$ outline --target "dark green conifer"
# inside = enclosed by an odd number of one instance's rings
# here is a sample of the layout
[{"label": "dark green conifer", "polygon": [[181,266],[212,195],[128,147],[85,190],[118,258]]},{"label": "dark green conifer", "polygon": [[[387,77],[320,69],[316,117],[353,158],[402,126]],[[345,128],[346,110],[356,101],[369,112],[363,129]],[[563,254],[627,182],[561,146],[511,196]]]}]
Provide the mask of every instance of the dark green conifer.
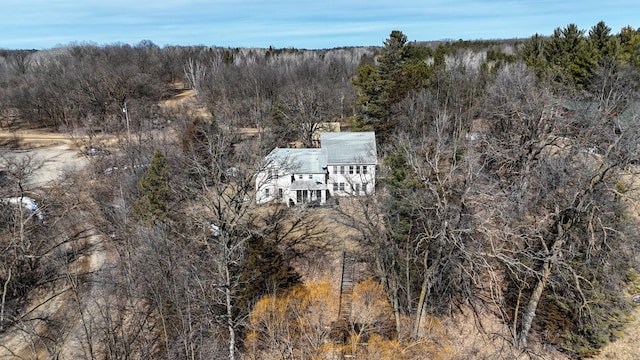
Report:
[{"label": "dark green conifer", "polygon": [[134,211],[142,219],[148,222],[167,219],[168,214],[168,209],[170,198],[170,193],[168,185],[168,176],[169,168],[165,156],[160,150],[155,150],[152,161],[146,174],[140,181],[138,185],[141,195],[136,201],[134,205]]},{"label": "dark green conifer", "polygon": [[375,64],[367,64],[361,65],[353,82],[358,90],[358,96],[357,103],[360,107],[360,112],[354,119],[354,129],[359,130],[375,130],[380,144],[386,135],[396,127],[391,114],[391,107],[400,102],[406,95],[412,91],[421,89],[426,85],[432,69],[425,61],[429,54],[429,49],[407,42],[407,37],[400,31],[394,30],[384,44]]},{"label": "dark green conifer", "polygon": [[255,236],[248,245],[247,254],[242,267],[242,273],[240,276],[240,281],[243,285],[242,289],[239,295],[238,309],[247,309],[251,307],[254,301],[265,295],[277,293],[290,288],[300,283],[301,277],[285,260],[275,244],[264,240],[265,239]]}]

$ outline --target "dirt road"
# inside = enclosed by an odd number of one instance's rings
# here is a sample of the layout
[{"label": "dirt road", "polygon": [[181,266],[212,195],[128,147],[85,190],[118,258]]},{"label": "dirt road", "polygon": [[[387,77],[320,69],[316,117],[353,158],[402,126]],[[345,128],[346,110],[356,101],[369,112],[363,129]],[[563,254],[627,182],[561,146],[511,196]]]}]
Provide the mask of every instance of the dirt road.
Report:
[{"label": "dirt road", "polygon": [[[87,251],[76,262],[69,264],[67,275],[71,280],[50,291],[35,292],[30,297],[20,323],[11,331],[3,334],[0,338],[0,358],[50,358],[55,356],[68,359],[79,358],[85,355],[87,343],[83,336],[90,321],[100,318],[98,312],[104,304],[106,297],[98,279],[92,279],[98,276],[106,261],[108,252],[105,246],[105,238],[87,221],[79,220],[75,233],[84,234],[83,239],[76,246]],[[83,139],[72,138],[64,134],[35,131],[24,131],[12,132],[0,131],[0,168],[8,167],[9,163],[20,163],[28,161],[37,168],[27,181],[27,188],[47,187],[59,180],[66,173],[83,169],[89,162],[89,157],[83,153],[83,147],[78,145],[83,143]],[[78,280],[84,274],[91,274],[84,288],[80,292]],[[51,348],[43,339],[48,336],[58,337]],[[64,324],[64,331],[51,327],[50,324]],[[77,214],[78,219],[91,219],[87,214]]]},{"label": "dirt road", "polygon": [[7,167],[9,162],[22,162],[29,160],[37,167],[36,173],[29,177],[28,184],[33,187],[39,187],[46,186],[59,179],[66,172],[80,170],[88,164],[88,158],[82,154],[81,148],[77,145],[77,141],[64,134],[38,131],[20,131],[14,132],[0,131],[0,167]]}]

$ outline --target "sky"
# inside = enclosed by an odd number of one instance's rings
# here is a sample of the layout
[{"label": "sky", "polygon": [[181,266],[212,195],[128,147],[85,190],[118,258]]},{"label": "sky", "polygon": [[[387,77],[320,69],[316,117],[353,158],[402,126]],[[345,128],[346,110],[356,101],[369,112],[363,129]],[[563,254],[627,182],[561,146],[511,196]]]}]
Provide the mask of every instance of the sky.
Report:
[{"label": "sky", "polygon": [[0,49],[47,49],[78,43],[104,45],[118,43],[138,44],[141,40],[149,40],[159,46],[172,45],[200,45],[226,47],[243,47],[319,49],[347,46],[381,46],[392,30],[400,30],[412,41],[503,39],[514,38],[528,38],[535,34],[550,35],[555,29],[572,23],[586,31],[602,20],[617,34],[624,25],[640,29],[640,0],[585,0],[581,1],[545,0],[283,0],[0,0]]}]

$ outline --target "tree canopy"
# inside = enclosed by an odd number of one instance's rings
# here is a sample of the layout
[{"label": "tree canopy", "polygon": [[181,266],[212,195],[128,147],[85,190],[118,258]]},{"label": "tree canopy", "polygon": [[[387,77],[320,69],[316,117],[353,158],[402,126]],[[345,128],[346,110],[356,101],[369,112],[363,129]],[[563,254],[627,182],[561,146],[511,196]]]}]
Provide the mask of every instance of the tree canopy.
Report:
[{"label": "tree canopy", "polygon": [[377,57],[375,64],[365,64],[360,66],[353,83],[358,90],[358,97],[356,102],[359,111],[354,120],[354,124],[357,129],[368,130],[374,130],[380,140],[393,131],[396,125],[391,113],[394,104],[398,103],[410,92],[424,87],[428,80],[431,69],[426,62],[429,51],[425,48],[407,42],[407,38],[401,31],[393,30]]}]

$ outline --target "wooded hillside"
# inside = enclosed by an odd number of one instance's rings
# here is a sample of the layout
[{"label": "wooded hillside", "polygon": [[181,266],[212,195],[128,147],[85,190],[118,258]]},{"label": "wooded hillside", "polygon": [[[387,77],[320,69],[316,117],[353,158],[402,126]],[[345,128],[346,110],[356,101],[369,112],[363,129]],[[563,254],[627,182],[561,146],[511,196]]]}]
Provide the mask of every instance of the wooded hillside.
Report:
[{"label": "wooded hillside", "polygon": [[[623,335],[635,309],[631,297],[640,292],[636,174],[640,140],[640,29],[624,28],[616,34],[602,22],[585,31],[572,24],[555,30],[552,36],[506,41],[413,42],[396,29],[380,47],[315,50],[158,46],[147,40],[134,46],[78,44],[42,51],[0,50],[0,119],[2,130],[37,129],[66,134],[84,149],[89,166],[45,186],[33,184],[41,164],[35,158],[8,156],[22,147],[18,138],[3,142],[0,154],[0,198],[35,197],[45,217],[6,201],[0,202],[0,355],[18,358],[176,359],[364,358],[368,359],[589,357]],[[296,143],[312,147],[312,135],[324,122],[339,122],[344,131],[375,131],[380,162],[375,196],[354,196],[328,208],[255,205],[255,177],[265,166],[263,159],[272,149]],[[345,251],[355,274],[348,293],[339,291]],[[479,341],[461,343],[455,336],[463,324],[472,324]]]}]

